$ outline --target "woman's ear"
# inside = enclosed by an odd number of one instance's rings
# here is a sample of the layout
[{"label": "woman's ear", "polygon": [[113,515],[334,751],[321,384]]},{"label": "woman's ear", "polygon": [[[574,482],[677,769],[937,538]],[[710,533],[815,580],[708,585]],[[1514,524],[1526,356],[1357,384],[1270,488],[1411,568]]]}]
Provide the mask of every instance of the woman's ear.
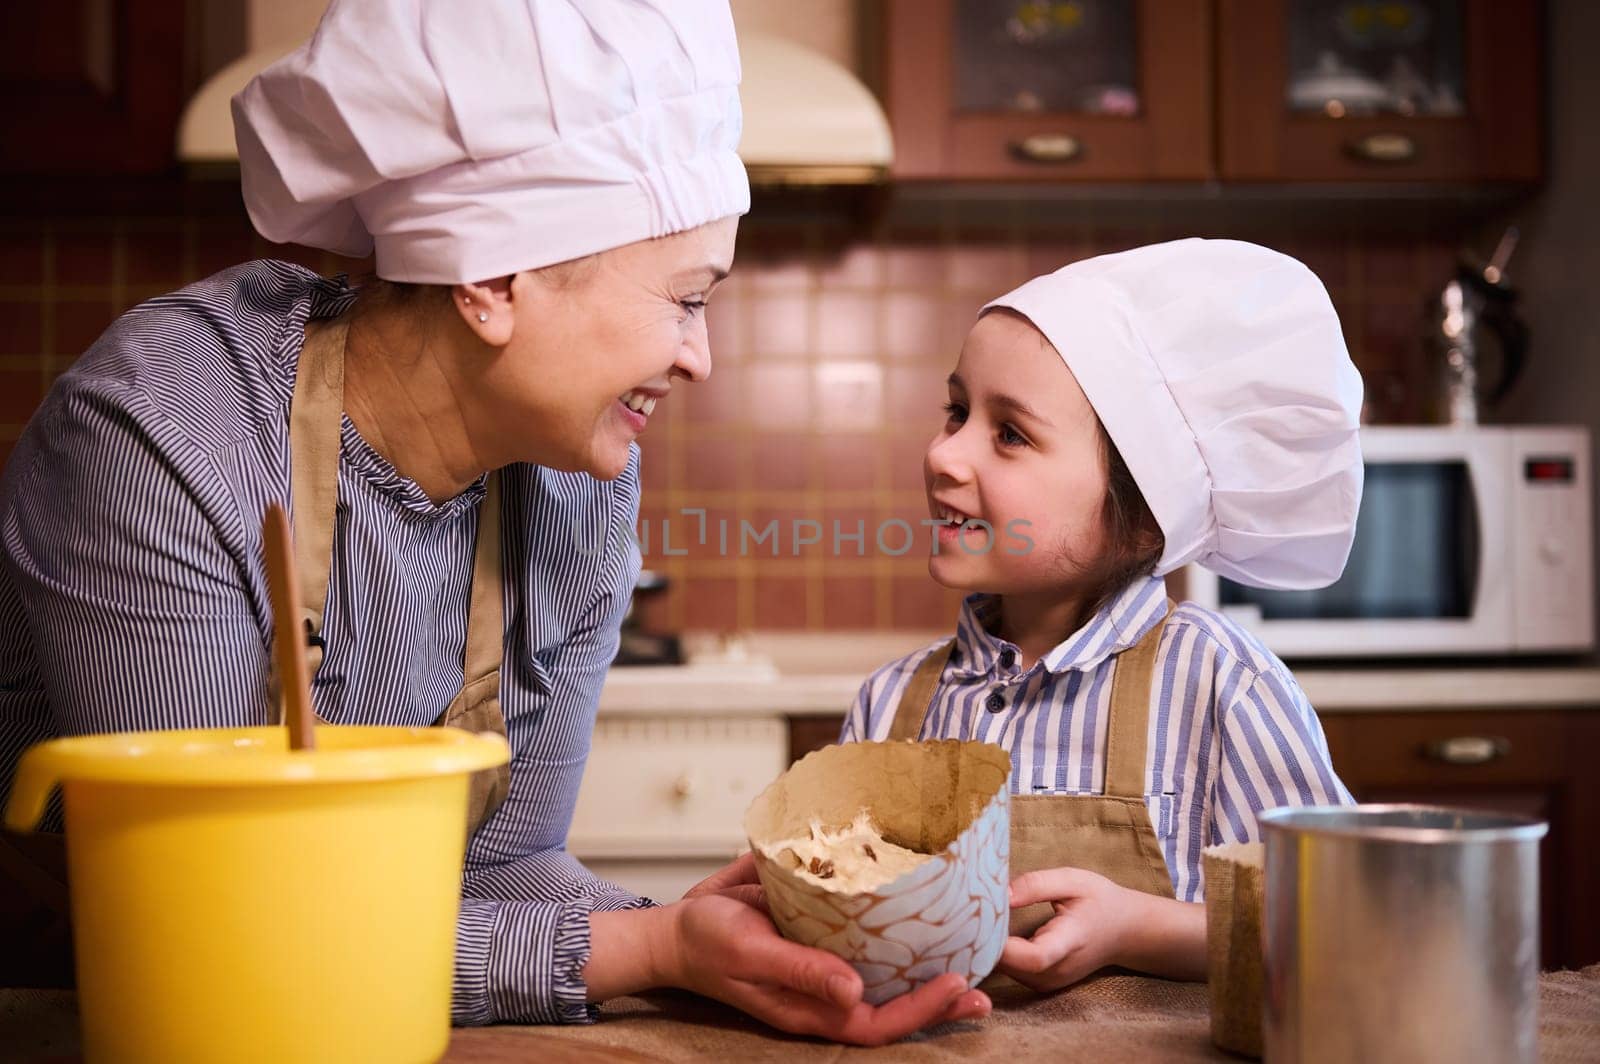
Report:
[{"label": "woman's ear", "polygon": [[504,347],[513,336],[515,327],[511,277],[502,277],[476,283],[466,283],[452,286],[452,298],[455,308],[468,328],[487,346]]}]

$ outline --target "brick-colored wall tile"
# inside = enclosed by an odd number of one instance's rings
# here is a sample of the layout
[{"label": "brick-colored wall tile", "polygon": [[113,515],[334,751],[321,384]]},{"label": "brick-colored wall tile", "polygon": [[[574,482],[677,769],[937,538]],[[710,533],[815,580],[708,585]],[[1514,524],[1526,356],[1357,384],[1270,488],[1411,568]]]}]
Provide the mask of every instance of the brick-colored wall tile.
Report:
[{"label": "brick-colored wall tile", "polygon": [[[952,622],[961,597],[928,578],[922,463],[926,447],[944,422],[945,381],[981,304],[1027,278],[1090,256],[1185,234],[1155,226],[1061,226],[1033,233],[1020,213],[1008,223],[849,230],[835,222],[783,227],[743,226],[734,275],[718,289],[707,312],[714,373],[704,385],[679,381],[643,436],[644,521],[652,526],[645,563],[670,575],[672,589],[649,607],[652,622],[695,628],[937,627]],[[0,455],[7,454],[49,380],[83,352],[118,314],[140,298],[196,280],[249,259],[276,254],[322,272],[362,277],[373,266],[311,249],[275,246],[257,237],[242,212],[238,217],[50,219],[13,223],[0,238]],[[1307,235],[1263,225],[1234,235],[1275,246],[1304,260],[1327,283],[1366,384],[1376,420],[1415,419],[1425,410],[1431,369],[1420,345],[1423,304],[1450,275],[1460,234],[1440,233],[1416,240],[1348,234]],[[884,553],[875,541],[878,528],[893,519],[906,520],[916,536],[903,557]],[[740,522],[759,527],[779,521],[778,555],[762,543],[740,557]],[[832,553],[833,520],[866,523],[865,556],[846,541],[842,558]],[[818,521],[823,542],[793,552],[796,520]],[[681,509],[706,509],[710,541],[698,544],[696,521]],[[726,553],[715,542],[718,521],[730,528]],[[663,528],[670,523],[672,556],[664,555]]]}]

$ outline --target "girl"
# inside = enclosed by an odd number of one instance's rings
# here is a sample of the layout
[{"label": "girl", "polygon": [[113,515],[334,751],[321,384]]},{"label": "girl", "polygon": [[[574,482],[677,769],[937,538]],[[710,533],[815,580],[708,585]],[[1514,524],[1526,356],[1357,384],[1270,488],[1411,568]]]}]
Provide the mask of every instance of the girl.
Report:
[{"label": "girl", "polygon": [[1087,260],[1035,279],[983,308],[950,377],[946,423],[925,453],[925,485],[936,529],[928,568],[940,584],[969,591],[955,635],[880,668],[863,684],[841,739],[958,738],[999,743],[1012,757],[1012,931],[997,970],[1037,990],[1059,989],[1109,964],[1175,978],[1205,978],[1205,934],[1200,854],[1206,844],[1257,839],[1256,811],[1277,805],[1347,803],[1313,709],[1283,663],[1224,616],[1167,598],[1161,576],[1193,561],[1248,584],[1289,589],[1323,586],[1340,575],[1353,535],[1363,476],[1357,434],[1361,385],[1324,286],[1298,261],[1244,242],[1189,239]]}]

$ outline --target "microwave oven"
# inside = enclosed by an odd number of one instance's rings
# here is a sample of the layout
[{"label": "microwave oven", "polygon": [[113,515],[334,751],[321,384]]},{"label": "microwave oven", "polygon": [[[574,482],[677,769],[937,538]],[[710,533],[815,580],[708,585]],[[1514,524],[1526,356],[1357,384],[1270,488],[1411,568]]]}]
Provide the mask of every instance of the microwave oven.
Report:
[{"label": "microwave oven", "polygon": [[1585,428],[1530,426],[1376,426],[1361,430],[1365,476],[1353,547],[1341,578],[1326,589],[1280,592],[1247,587],[1193,565],[1186,569],[1188,597],[1237,621],[1282,658],[1578,654],[1594,649],[1595,637],[1590,436]]}]

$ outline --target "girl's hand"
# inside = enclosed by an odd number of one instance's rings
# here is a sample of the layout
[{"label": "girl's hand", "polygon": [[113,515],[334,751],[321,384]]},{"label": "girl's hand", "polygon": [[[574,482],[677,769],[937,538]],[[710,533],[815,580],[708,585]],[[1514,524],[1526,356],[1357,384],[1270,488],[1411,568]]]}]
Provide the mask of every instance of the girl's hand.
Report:
[{"label": "girl's hand", "polygon": [[1124,942],[1148,896],[1119,886],[1099,874],[1076,868],[1065,867],[1029,872],[1011,881],[1010,902],[1013,909],[1038,902],[1051,902],[1056,914],[1029,938],[1008,937],[996,970],[1039,992],[1052,991],[1076,983],[1100,968],[1120,962]]},{"label": "girl's hand", "polygon": [[1121,887],[1102,876],[1082,869],[1065,867],[1032,872],[1016,878],[1011,885],[1012,907],[1050,901],[1057,914],[1028,938],[1008,937],[996,970],[1037,991],[1051,991],[1076,983],[1104,966],[1115,965],[1167,978],[1198,981],[1206,978],[1206,933],[1204,904],[1166,898]]}]

